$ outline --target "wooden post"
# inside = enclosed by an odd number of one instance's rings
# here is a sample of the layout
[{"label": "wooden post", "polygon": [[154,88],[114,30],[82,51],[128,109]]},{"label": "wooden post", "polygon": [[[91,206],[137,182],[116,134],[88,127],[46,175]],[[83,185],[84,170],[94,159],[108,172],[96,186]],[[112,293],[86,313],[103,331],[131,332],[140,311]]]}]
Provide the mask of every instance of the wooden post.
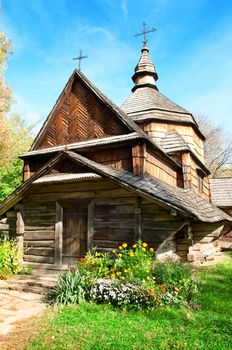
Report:
[{"label": "wooden post", "polygon": [[23,261],[24,249],[24,223],[23,219],[22,214],[21,212],[17,212],[16,217],[16,239],[17,243],[18,251],[20,255],[20,261]]},{"label": "wooden post", "polygon": [[91,250],[93,246],[93,242],[94,226],[94,200],[92,200],[88,206],[88,225],[87,242],[87,249],[90,250]]},{"label": "wooden post", "polygon": [[56,204],[56,216],[55,233],[54,252],[54,263],[58,265],[62,265],[62,243],[63,225],[63,208],[57,201]]},{"label": "wooden post", "polygon": [[140,176],[144,174],[145,170],[146,152],[146,144],[141,144],[143,145],[136,145],[132,147],[132,159],[133,173],[136,175]]},{"label": "wooden post", "polygon": [[182,162],[183,176],[184,188],[191,188],[191,156],[189,152],[187,153],[183,153],[182,156]]},{"label": "wooden post", "polygon": [[137,198],[136,200],[135,211],[135,224],[134,229],[135,227],[134,234],[134,239],[135,241],[143,239],[142,238],[142,221],[141,204],[141,198]]}]

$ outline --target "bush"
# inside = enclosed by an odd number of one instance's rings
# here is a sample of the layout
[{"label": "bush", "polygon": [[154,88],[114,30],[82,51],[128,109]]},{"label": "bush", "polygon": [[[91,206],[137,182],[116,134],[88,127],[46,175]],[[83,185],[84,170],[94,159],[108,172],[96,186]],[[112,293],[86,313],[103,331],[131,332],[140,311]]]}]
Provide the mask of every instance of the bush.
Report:
[{"label": "bush", "polygon": [[153,247],[149,248],[146,242],[139,241],[131,247],[128,247],[127,243],[123,243],[117,250],[113,250],[111,255],[107,253],[102,254],[95,251],[88,252],[85,257],[74,263],[68,272],[59,278],[58,284],[53,292],[52,299],[57,303],[67,304],[70,303],[78,303],[82,300],[92,300],[98,303],[109,303],[118,307],[124,307],[145,308],[168,304],[183,304],[187,305],[195,296],[197,292],[197,283],[192,277],[191,270],[184,264],[171,262],[165,263],[156,261]]},{"label": "bush", "polygon": [[13,240],[0,240],[0,279],[6,279],[10,277],[15,274],[19,273],[22,269],[22,265],[19,261],[20,258],[22,258],[22,255],[18,252],[17,245],[16,241],[12,239]]},{"label": "bush", "polygon": [[121,283],[116,280],[98,279],[92,287],[91,292],[91,296],[94,301],[98,303],[108,303],[114,306],[122,307],[141,308],[145,308],[153,305],[154,304],[152,296],[144,289],[140,286],[138,286],[128,283]]},{"label": "bush", "polygon": [[[188,301],[192,301],[196,296],[198,292],[198,286],[197,281],[192,274],[192,271],[189,265],[179,262],[169,261],[165,262],[155,261],[152,266],[151,273],[156,280],[156,284],[157,283],[161,285],[165,285],[167,289],[172,295],[176,295],[181,296],[184,300]],[[172,299],[169,294],[167,300]]]}]

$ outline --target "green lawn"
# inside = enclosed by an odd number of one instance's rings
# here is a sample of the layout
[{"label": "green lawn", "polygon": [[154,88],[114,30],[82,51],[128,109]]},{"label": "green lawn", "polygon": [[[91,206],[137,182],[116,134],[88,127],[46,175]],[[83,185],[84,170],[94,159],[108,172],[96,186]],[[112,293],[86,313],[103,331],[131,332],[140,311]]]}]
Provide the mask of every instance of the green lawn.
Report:
[{"label": "green lawn", "polygon": [[202,283],[202,292],[199,298],[200,310],[170,307],[162,308],[152,311],[144,311],[132,312],[115,310],[111,307],[92,304],[85,304],[75,307],[66,307],[53,311],[52,317],[44,320],[43,331],[32,339],[25,349],[30,350],[60,350],[65,349],[69,350],[116,349],[163,349],[210,350],[232,350],[232,255],[228,261],[213,268],[201,270],[198,275]]}]

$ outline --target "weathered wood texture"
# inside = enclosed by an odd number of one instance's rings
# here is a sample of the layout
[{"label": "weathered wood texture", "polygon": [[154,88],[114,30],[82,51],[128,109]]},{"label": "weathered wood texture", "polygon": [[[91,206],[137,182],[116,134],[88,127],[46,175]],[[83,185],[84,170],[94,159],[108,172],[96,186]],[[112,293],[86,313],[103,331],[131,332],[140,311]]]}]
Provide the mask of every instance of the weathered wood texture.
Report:
[{"label": "weathered wood texture", "polygon": [[[24,241],[26,249],[24,260],[34,262],[58,263],[59,255],[57,251],[57,236],[61,234],[59,230],[62,230],[62,262],[66,263],[71,262],[72,258],[84,256],[88,243],[88,248],[96,246],[99,251],[109,251],[125,241],[131,244],[140,238],[157,248],[160,243],[179,228],[183,220],[179,217],[171,216],[170,211],[146,200],[138,198],[130,192],[119,187],[106,180],[99,180],[83,183],[56,185],[44,185],[24,199],[24,207],[23,211],[25,227]],[[58,229],[61,215],[61,206],[63,210],[62,228]]]},{"label": "weathered wood texture", "polygon": [[38,149],[65,144],[65,142],[70,143],[112,135],[117,135],[126,133],[127,129],[122,122],[116,119],[112,113],[80,80],[76,80],[73,84],[71,91],[67,91],[53,113],[53,115],[48,124],[45,132],[36,148]]},{"label": "weathered wood texture", "polygon": [[83,157],[84,156],[101,164],[104,164],[112,167],[118,169],[124,169],[132,172],[132,165],[131,146],[126,146],[128,147],[122,147],[107,149],[103,149],[86,153],[83,153]]},{"label": "weathered wood texture", "polygon": [[[186,153],[182,154],[182,164],[183,172],[184,188],[190,188],[194,189],[197,193],[207,200],[209,200],[210,196],[210,189],[208,176],[205,176],[200,173],[199,172],[199,167],[196,163],[192,158],[190,153]],[[202,180],[202,185],[201,187],[199,181],[201,182]]]},{"label": "weathered wood texture", "polygon": [[56,211],[56,203],[53,201],[47,201],[43,203],[33,203],[29,202],[24,203],[24,207],[22,211],[24,222],[24,260],[30,262],[54,263],[54,245],[55,233]]},{"label": "weathered wood texture", "polygon": [[155,177],[171,185],[176,186],[177,186],[178,177],[178,173],[176,169],[174,169],[169,165],[157,154],[148,148],[147,150],[146,157],[145,171]]},{"label": "weathered wood texture", "polygon": [[167,122],[163,123],[158,121],[154,122],[150,121],[152,122],[147,122],[139,123],[140,127],[152,138],[154,138],[154,140],[158,140],[164,137],[166,133],[175,130],[180,134],[185,141],[194,152],[199,159],[204,163],[204,148],[202,139],[199,137],[191,125],[184,125]]}]

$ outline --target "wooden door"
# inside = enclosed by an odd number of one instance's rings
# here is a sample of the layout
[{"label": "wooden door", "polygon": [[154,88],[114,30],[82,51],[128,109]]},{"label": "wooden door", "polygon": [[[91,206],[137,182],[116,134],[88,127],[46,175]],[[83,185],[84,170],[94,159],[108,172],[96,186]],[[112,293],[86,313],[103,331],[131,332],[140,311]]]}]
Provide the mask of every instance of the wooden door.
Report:
[{"label": "wooden door", "polygon": [[73,263],[74,259],[79,258],[84,256],[87,250],[87,229],[88,211],[86,203],[81,205],[80,203],[76,204],[65,205],[63,208],[63,234],[62,263],[67,264]]}]

